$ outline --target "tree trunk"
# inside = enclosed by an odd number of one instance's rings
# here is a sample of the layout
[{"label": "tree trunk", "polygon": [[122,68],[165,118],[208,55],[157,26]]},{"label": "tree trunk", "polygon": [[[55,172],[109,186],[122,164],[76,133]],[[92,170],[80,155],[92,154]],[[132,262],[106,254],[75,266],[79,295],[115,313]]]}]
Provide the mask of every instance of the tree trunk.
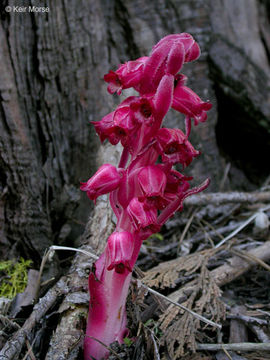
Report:
[{"label": "tree trunk", "polygon": [[[202,151],[202,155],[195,163],[191,171],[198,183],[209,175],[212,179],[212,190],[217,188],[224,170],[225,161],[219,150],[225,158],[233,163],[231,175],[232,187],[236,187],[235,177],[244,179],[239,186],[248,184],[241,168],[253,183],[269,173],[269,166],[260,155],[270,149],[268,84],[269,76],[269,6],[266,1],[244,0],[236,1],[186,1],[182,0],[146,2],[137,0],[83,1],[48,1],[44,2],[18,1],[18,5],[49,6],[49,13],[5,11],[8,1],[1,5],[2,19],[0,30],[1,47],[0,51],[1,129],[0,185],[2,190],[0,206],[1,232],[1,254],[21,254],[38,260],[46,247],[55,242],[72,242],[82,230],[82,224],[86,221],[90,206],[78,190],[80,180],[86,180],[95,170],[95,153],[99,143],[88,120],[98,120],[116,105],[119,100],[109,95],[102,79],[103,74],[120,63],[149,53],[153,44],[165,34],[179,32],[191,32],[202,48],[202,55],[199,61],[187,65],[183,70],[189,77],[189,84],[204,99],[209,99],[214,105],[207,122],[197,127],[192,133],[192,140],[196,148]],[[182,116],[174,112],[168,115],[169,126],[183,126]],[[216,141],[215,126],[219,146]]]}]

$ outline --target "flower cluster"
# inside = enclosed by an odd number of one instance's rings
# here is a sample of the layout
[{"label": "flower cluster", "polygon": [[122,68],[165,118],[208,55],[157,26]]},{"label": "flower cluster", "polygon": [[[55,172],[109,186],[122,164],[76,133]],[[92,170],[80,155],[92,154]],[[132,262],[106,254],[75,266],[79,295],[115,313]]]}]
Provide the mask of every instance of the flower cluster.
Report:
[{"label": "flower cluster", "polygon": [[[183,201],[189,195],[200,192],[208,186],[209,180],[195,188],[190,188],[189,178],[172,168],[179,162],[184,170],[199,153],[188,140],[192,118],[195,125],[206,120],[207,116],[206,111],[211,108],[211,103],[202,101],[190,88],[185,86],[187,78],[180,71],[184,63],[196,60],[200,54],[199,46],[189,33],[167,35],[154,46],[149,57],[144,57],[122,64],[115,72],[111,71],[103,77],[108,84],[108,92],[120,94],[122,90],[132,87],[138,92],[138,96],[128,97],[113,111],[98,122],[92,122],[102,143],[106,139],[113,145],[121,142],[123,150],[118,168],[108,164],[103,165],[87,182],[81,184],[81,189],[87,192],[88,197],[95,201],[98,196],[109,193],[111,206],[117,218],[116,230],[109,237],[105,251],[96,264],[95,273],[90,274],[89,281],[91,300],[85,344],[85,358],[93,357],[98,360],[106,355],[106,348],[94,339],[98,339],[108,345],[115,340],[122,341],[126,331],[125,303],[131,273],[137,258],[143,240],[147,239],[150,235],[159,231],[161,226],[177,211],[181,210]],[[162,122],[170,107],[185,115],[186,132],[176,129],[162,128]]]}]

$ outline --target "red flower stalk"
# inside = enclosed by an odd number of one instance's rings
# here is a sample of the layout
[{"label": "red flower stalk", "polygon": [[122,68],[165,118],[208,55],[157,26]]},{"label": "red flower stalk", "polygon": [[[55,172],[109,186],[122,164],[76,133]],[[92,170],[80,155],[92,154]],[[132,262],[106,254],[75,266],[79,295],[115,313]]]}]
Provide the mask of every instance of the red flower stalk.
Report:
[{"label": "red flower stalk", "polygon": [[[179,73],[184,63],[197,59],[200,54],[199,46],[189,33],[169,35],[159,41],[153,48],[149,57],[144,57],[122,64],[115,72],[111,71],[104,76],[110,94],[132,87],[140,94],[126,99],[113,111],[98,122],[92,122],[101,141],[107,140],[113,145],[121,142],[123,151],[118,168],[108,164],[103,165],[86,183],[81,183],[81,190],[86,191],[89,198],[95,201],[97,197],[110,192],[110,202],[117,219],[116,229],[108,238],[107,247],[95,265],[95,271],[89,275],[90,305],[84,348],[85,360],[102,359],[108,355],[108,351],[100,342],[109,346],[114,341],[123,342],[123,338],[128,334],[125,304],[132,271],[139,253],[142,242],[152,234],[159,231],[161,226],[177,211],[182,210],[183,202],[186,197],[201,191],[209,185],[209,179],[196,188],[190,189],[190,178],[173,169],[173,165],[179,163],[185,168],[192,162],[193,158],[199,155],[188,140],[192,117],[195,125],[206,120],[206,111],[211,108],[211,104],[203,101],[190,89],[185,86],[186,76]],[[186,115],[186,135],[179,129],[161,128],[163,119],[171,107]],[[161,156],[161,163],[156,163]]]}]

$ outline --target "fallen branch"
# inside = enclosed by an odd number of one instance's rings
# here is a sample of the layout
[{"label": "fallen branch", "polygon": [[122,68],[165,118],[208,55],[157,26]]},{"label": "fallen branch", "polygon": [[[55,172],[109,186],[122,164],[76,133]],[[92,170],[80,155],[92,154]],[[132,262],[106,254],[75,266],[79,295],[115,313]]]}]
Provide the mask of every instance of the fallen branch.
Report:
[{"label": "fallen branch", "polygon": [[197,350],[214,351],[222,350],[225,349],[231,351],[241,351],[245,352],[252,351],[270,351],[270,343],[250,343],[246,342],[248,343],[242,343],[222,344],[197,344]]},{"label": "fallen branch", "polygon": [[184,206],[202,206],[211,204],[214,205],[219,205],[228,203],[247,204],[252,204],[260,202],[262,203],[270,201],[270,190],[265,192],[228,192],[222,193],[224,192],[210,193],[202,193],[191,196],[184,200]]},{"label": "fallen branch", "polygon": [[[252,268],[257,262],[251,259],[247,260],[239,257],[238,255],[227,260],[227,263],[211,271],[210,273],[218,286],[220,287],[234,280]],[[254,256],[259,259],[263,261],[270,259],[270,241],[267,241],[262,245],[247,252],[248,255]],[[187,294],[191,293],[196,281],[192,280],[192,281],[186,284],[186,285],[174,292],[169,295],[170,299],[177,302],[179,298],[185,299]]]},{"label": "fallen branch", "polygon": [[32,331],[35,326],[42,318],[52,306],[56,303],[60,296],[67,294],[68,290],[67,283],[67,278],[63,277],[48,291],[44,297],[40,299],[38,303],[35,306],[30,316],[25,322],[23,326],[14,334],[12,338],[8,341],[0,352],[0,360],[12,360],[17,358],[20,354],[22,347],[25,343],[26,339],[31,336]]},{"label": "fallen branch", "polygon": [[211,271],[211,274],[214,278],[218,286],[220,287],[234,280],[252,268],[253,266],[259,264],[251,257],[255,257],[263,261],[267,261],[270,257],[270,241],[267,241],[262,245],[255,248],[245,253],[251,256],[249,260],[247,260],[236,256],[228,260],[227,263]]}]

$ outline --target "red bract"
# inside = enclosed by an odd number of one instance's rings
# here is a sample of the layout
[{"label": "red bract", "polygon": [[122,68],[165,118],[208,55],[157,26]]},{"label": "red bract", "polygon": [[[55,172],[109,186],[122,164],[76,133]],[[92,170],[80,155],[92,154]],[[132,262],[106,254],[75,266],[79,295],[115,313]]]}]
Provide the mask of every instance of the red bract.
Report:
[{"label": "red bract", "polygon": [[167,181],[165,191],[165,193],[173,193],[184,192],[188,190],[190,186],[188,182],[190,180],[192,180],[192,177],[187,177],[175,170],[170,170],[170,171],[167,175]]},{"label": "red bract", "polygon": [[172,108],[186,115],[191,118],[194,118],[194,124],[196,125],[200,122],[206,121],[207,117],[206,111],[210,110],[213,105],[208,102],[203,102],[197,94],[193,92],[190,88],[181,85],[179,82],[174,89],[174,94],[173,99]]},{"label": "red bract", "polygon": [[[84,349],[85,360],[93,359],[100,360],[108,355],[107,347],[114,341],[122,342],[127,333],[126,324],[125,304],[132,271],[139,253],[142,242],[154,233],[159,231],[161,226],[177,211],[182,209],[184,199],[205,189],[209,183],[209,179],[198,187],[190,188],[189,182],[192,178],[186,176],[173,169],[173,165],[179,163],[185,168],[190,164],[194,157],[199,155],[188,140],[192,117],[196,126],[207,119],[206,111],[211,108],[211,104],[203,101],[190,89],[185,86],[187,77],[179,73],[184,63],[195,60],[200,54],[199,46],[189,33],[169,35],[159,41],[153,48],[149,57],[144,57],[122,64],[115,72],[111,71],[103,77],[108,84],[108,92],[120,94],[122,90],[131,87],[138,91],[139,96],[132,96],[123,101],[114,111],[103,117],[101,121],[93,123],[101,141],[108,140],[113,146],[120,142],[124,148],[118,168],[108,164],[103,165],[91,179],[81,184],[81,188],[93,201],[100,195],[110,192],[110,202],[117,219],[115,231],[109,236],[105,251],[95,264],[95,271],[89,275],[90,304]],[[161,128],[163,119],[171,107],[186,115],[186,135],[179,129]]]}]

